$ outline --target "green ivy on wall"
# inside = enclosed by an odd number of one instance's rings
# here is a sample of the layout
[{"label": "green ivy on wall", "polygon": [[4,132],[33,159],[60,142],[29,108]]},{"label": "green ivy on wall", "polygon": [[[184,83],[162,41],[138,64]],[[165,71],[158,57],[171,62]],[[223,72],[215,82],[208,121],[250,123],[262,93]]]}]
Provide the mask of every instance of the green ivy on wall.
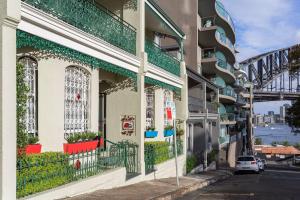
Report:
[{"label": "green ivy on wall", "polygon": [[16,80],[17,78],[16,84],[17,82],[16,89],[16,93],[17,97],[16,101],[17,105],[16,104],[16,109],[17,137],[17,147],[20,148],[24,148],[28,143],[28,136],[26,130],[25,118],[27,105],[27,95],[29,91],[29,89],[24,80],[25,78],[25,74],[24,65],[18,63],[16,67]]},{"label": "green ivy on wall", "polygon": [[20,30],[17,30],[17,48],[30,47],[51,55],[64,58],[64,59],[73,61],[85,65],[89,66],[93,68],[100,68],[109,72],[115,73],[124,76],[129,77],[136,80],[136,73],[113,64],[85,54],[72,49],[36,36]]}]

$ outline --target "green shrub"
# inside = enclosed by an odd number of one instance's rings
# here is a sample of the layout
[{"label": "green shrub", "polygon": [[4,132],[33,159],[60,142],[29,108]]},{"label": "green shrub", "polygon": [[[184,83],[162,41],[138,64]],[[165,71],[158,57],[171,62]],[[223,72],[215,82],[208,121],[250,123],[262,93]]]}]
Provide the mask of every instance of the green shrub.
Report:
[{"label": "green shrub", "polygon": [[145,149],[153,149],[153,152],[147,152],[149,153],[153,153],[154,159],[154,164],[158,164],[163,162],[169,160],[171,156],[169,149],[169,143],[167,142],[160,141],[157,141],[153,142],[145,142]]},{"label": "green shrub", "polygon": [[34,144],[38,143],[39,139],[37,136],[28,136],[28,144]]},{"label": "green shrub", "polygon": [[216,150],[212,150],[209,154],[208,152],[207,159],[207,163],[208,165],[214,161],[218,160],[217,159],[218,151]]},{"label": "green shrub", "polygon": [[197,159],[195,155],[190,155],[192,156],[188,156],[186,160],[186,169],[187,173],[190,173],[192,170],[193,169],[197,166]]},{"label": "green shrub", "polygon": [[172,125],[169,125],[165,126],[164,130],[173,130],[173,126]]},{"label": "green shrub", "polygon": [[16,84],[17,82],[16,89],[16,109],[17,137],[17,147],[20,148],[24,148],[28,143],[28,138],[26,130],[25,118],[27,106],[27,102],[29,89],[25,81],[25,74],[24,65],[18,63],[16,67],[16,80],[17,78]]},{"label": "green shrub", "polygon": [[59,186],[67,183],[71,181],[73,177],[73,172],[74,168],[69,165],[68,155],[61,153],[48,152],[48,153],[34,154],[22,157],[21,159],[18,159],[17,166],[17,197],[19,198]]}]

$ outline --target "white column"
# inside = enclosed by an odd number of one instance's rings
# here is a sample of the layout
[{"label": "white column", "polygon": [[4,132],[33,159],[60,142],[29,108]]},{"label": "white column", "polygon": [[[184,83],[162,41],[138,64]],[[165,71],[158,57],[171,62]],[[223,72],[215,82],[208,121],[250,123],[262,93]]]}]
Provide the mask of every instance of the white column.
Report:
[{"label": "white column", "polygon": [[137,127],[137,135],[139,143],[139,154],[140,170],[140,174],[145,175],[144,149],[144,142],[145,140],[144,135],[146,116],[145,95],[144,84],[145,74],[147,70],[147,55],[145,52],[145,0],[138,0],[138,15],[139,25],[137,31],[137,54],[141,59],[141,63],[139,71],[137,75],[138,102],[139,103],[138,108],[138,114],[136,119]]},{"label": "white column", "polygon": [[[186,66],[184,61],[183,60],[180,64],[181,73],[181,77],[184,83],[182,88],[181,91],[181,97],[180,108],[177,113],[178,113],[178,117],[183,120],[183,130],[186,130],[186,122],[188,118],[189,113],[188,108],[188,77],[186,71]],[[183,137],[184,141],[183,142],[183,150],[184,156],[186,156],[187,150],[187,142],[186,137]],[[193,139],[193,136],[192,137]],[[193,149],[193,146],[192,147]]]},{"label": "white column", "polygon": [[146,125],[145,123],[146,119],[146,115],[145,96],[145,90],[144,86],[145,74],[145,68],[147,64],[147,55],[146,53],[142,53],[142,60],[140,68],[137,79],[138,99],[138,104],[139,102],[138,109],[138,113],[136,119],[137,127],[136,125],[137,130],[136,131],[139,143],[139,153],[140,169],[140,173],[145,176],[145,171],[144,152],[144,144],[145,140],[144,133]]},{"label": "white column", "polygon": [[1,93],[0,98],[0,139],[0,200],[12,200],[16,199],[16,28],[20,18],[20,0],[1,0],[0,7],[0,18],[1,22],[0,31],[0,90]]},{"label": "white column", "polygon": [[145,48],[145,0],[138,0],[138,6],[137,4],[138,14],[138,25],[137,29],[136,48],[137,55],[138,57],[142,57],[142,54],[140,54],[146,50],[144,50]]}]

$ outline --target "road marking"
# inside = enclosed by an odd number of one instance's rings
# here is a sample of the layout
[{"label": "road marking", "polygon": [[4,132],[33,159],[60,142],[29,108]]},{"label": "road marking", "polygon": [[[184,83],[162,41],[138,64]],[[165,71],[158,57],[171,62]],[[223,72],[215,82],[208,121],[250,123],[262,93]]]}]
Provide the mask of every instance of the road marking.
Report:
[{"label": "road marking", "polygon": [[264,171],[269,172],[273,172],[286,173],[293,173],[300,174],[300,171],[296,171],[282,170],[274,170],[268,169]]},{"label": "road marking", "polygon": [[255,194],[253,193],[235,194],[237,193],[203,193],[199,195],[202,196],[213,196],[211,195],[218,196],[225,196],[223,195],[228,196],[255,196]]}]

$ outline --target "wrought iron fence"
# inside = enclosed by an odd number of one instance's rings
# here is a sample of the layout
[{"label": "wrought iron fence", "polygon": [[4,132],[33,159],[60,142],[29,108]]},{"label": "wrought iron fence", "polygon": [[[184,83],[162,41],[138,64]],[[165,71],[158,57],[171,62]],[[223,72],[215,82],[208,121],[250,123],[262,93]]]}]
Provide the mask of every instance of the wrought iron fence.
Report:
[{"label": "wrought iron fence", "polygon": [[[146,173],[150,173],[154,171],[155,169],[155,164],[159,164],[175,157],[175,147],[174,142],[170,143],[166,142],[157,142],[159,145],[154,144],[157,143],[155,142],[151,142],[147,145],[145,145],[144,155],[145,161],[145,171]],[[177,140],[177,154],[179,155],[183,154],[183,141],[181,140]]]},{"label": "wrought iron fence", "polygon": [[34,156],[29,156],[18,160],[17,165],[17,196],[22,197],[49,189],[74,181],[102,173],[103,171],[120,167],[126,167],[127,173],[138,173],[138,145],[125,141],[114,143],[107,140],[106,143],[106,148],[102,147],[98,148],[95,150],[71,155],[60,153],[47,153]]},{"label": "wrought iron fence", "polygon": [[106,8],[99,4],[93,1],[85,0],[22,0],[22,1],[55,17],[71,25],[97,37],[101,38],[106,41],[132,54],[136,54],[136,29],[132,26],[110,11]]},{"label": "wrought iron fence", "polygon": [[162,50],[158,45],[151,41],[147,40],[146,39],[145,46],[145,50],[147,53],[149,62],[171,73],[177,76],[180,76],[180,61],[174,57],[162,51]]}]

